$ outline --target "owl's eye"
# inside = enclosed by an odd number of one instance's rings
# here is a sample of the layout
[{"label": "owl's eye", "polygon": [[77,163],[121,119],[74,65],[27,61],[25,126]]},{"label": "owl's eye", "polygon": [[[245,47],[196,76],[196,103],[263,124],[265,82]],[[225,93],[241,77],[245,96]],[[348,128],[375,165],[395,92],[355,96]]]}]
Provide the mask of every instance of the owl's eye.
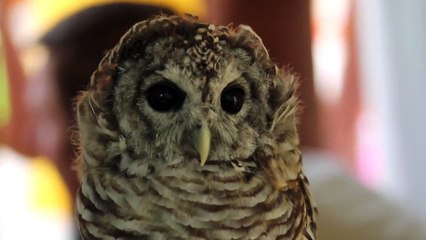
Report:
[{"label": "owl's eye", "polygon": [[147,100],[150,106],[155,110],[160,112],[164,112],[177,109],[182,106],[182,104],[185,98],[185,93],[180,90],[177,86],[171,83],[165,82],[161,82],[163,83],[158,83],[150,87],[146,92]]},{"label": "owl's eye", "polygon": [[223,110],[231,114],[235,114],[239,112],[243,106],[245,94],[244,90],[241,86],[236,85],[232,86],[231,86],[224,89],[221,95],[221,106]]}]

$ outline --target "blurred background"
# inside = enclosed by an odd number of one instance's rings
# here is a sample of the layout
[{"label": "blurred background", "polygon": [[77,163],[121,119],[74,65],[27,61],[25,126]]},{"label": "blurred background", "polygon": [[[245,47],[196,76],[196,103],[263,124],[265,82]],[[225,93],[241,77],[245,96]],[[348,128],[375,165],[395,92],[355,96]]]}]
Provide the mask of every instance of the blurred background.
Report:
[{"label": "blurred background", "polygon": [[[281,1],[265,0],[261,1],[191,0],[141,0],[125,2],[148,4],[170,10],[178,14],[190,13],[217,24],[249,24],[262,37],[274,60],[281,66],[291,68],[301,79],[301,97],[304,103],[304,111],[301,122],[301,134],[303,146],[307,149],[319,150],[330,155],[330,159],[363,186],[426,221],[426,181],[423,176],[426,166],[426,78],[426,0],[285,0]],[[72,201],[76,184],[75,176],[68,169],[70,164],[62,164],[61,158],[64,153],[61,145],[69,135],[69,119],[64,116],[62,106],[56,102],[61,98],[55,90],[56,86],[44,78],[52,70],[46,67],[52,59],[52,50],[46,49],[52,42],[49,37],[41,41],[53,28],[57,35],[67,26],[57,27],[60,22],[89,7],[122,1],[88,0],[81,1],[69,0],[53,1],[43,0],[0,0],[0,143],[4,149],[0,155],[0,239],[50,239],[73,239],[76,235],[72,218]],[[26,232],[18,229],[24,224],[31,227]],[[52,236],[43,238],[34,238],[36,233]],[[105,21],[105,27],[112,23]]]}]

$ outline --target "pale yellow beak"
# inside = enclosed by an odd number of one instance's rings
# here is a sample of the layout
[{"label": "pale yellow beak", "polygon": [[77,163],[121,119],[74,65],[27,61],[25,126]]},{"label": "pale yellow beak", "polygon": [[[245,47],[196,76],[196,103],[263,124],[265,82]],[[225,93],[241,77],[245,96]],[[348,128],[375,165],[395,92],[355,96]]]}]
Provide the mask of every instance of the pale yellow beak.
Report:
[{"label": "pale yellow beak", "polygon": [[211,133],[209,128],[206,122],[204,120],[201,127],[196,134],[194,141],[194,145],[198,152],[200,157],[200,165],[203,166],[206,162],[209,154],[211,138]]}]

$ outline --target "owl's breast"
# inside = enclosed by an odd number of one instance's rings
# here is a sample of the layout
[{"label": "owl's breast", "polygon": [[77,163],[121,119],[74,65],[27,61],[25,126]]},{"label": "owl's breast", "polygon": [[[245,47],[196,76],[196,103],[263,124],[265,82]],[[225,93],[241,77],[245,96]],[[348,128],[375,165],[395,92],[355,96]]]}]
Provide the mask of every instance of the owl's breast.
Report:
[{"label": "owl's breast", "polygon": [[130,232],[139,236],[157,236],[167,239],[179,238],[192,239],[197,235],[201,239],[259,239],[274,236],[290,233],[296,216],[294,212],[295,203],[294,198],[274,189],[261,172],[257,173],[251,173],[249,178],[246,171],[235,171],[235,168],[225,168],[214,165],[207,165],[203,168],[180,168],[174,167],[158,169],[153,173],[144,177],[130,177],[123,175],[96,175],[88,176],[83,183],[80,191],[79,212],[85,208],[92,211],[80,215],[91,215],[90,219],[96,219],[97,224],[105,222],[105,227],[118,229],[126,233]]},{"label": "owl's breast", "polygon": [[272,236],[286,233],[291,228],[292,216],[295,203],[290,197],[274,188],[260,171],[251,171],[247,168],[241,169],[212,164],[208,164],[200,168],[174,168],[164,169],[148,179],[150,185],[149,198],[153,201],[149,203],[154,209],[153,213],[162,226],[189,236],[196,232],[206,239],[258,239],[265,235]]}]

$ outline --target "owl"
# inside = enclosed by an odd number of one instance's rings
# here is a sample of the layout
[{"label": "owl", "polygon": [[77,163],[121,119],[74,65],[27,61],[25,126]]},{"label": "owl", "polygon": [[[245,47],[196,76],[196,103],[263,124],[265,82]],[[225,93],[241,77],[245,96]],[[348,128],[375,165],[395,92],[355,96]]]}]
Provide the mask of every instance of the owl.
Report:
[{"label": "owl", "polygon": [[285,239],[315,239],[316,223],[316,208],[308,188],[308,181],[303,173],[299,139],[296,127],[298,103],[295,91],[297,79],[287,71],[280,70],[271,60],[260,38],[247,26],[221,26],[203,22],[192,16],[158,16],[134,25],[102,60],[92,76],[88,89],[79,96],[77,103],[77,119],[80,150],[79,163],[80,186],[77,196],[76,206],[80,231],[83,239]]}]

